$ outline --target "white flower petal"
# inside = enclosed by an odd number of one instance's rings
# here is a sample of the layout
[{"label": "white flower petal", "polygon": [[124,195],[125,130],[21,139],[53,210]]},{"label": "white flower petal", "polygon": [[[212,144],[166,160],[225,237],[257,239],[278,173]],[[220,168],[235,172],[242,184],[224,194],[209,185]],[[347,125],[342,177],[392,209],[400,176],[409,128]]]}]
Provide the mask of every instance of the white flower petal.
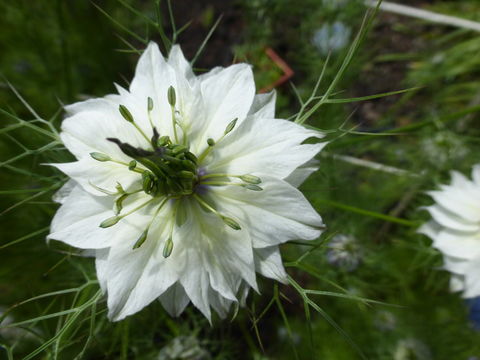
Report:
[{"label": "white flower petal", "polygon": [[276,91],[274,90],[270,92],[263,94],[259,94],[255,95],[252,105],[249,111],[248,115],[254,115],[258,118],[275,118],[275,113]]},{"label": "white flower petal", "polygon": [[201,78],[200,86],[205,110],[204,119],[197,120],[191,131],[191,148],[194,153],[199,153],[207,146],[206,142],[208,138],[219,139],[224,132],[228,124],[236,118],[238,127],[245,118],[251,107],[255,93],[255,87],[252,70],[247,64],[236,64],[224,69],[222,69],[208,77]]},{"label": "white flower petal", "polygon": [[78,185],[74,180],[70,179],[52,196],[52,200],[57,203],[62,204],[63,204],[70,194],[73,189]]},{"label": "white flower petal", "polygon": [[442,226],[449,228],[453,230],[464,231],[476,231],[480,233],[480,224],[469,221],[446,209],[436,204],[426,208],[430,213],[433,219]]},{"label": "white flower petal", "polygon": [[433,246],[440,250],[441,252],[453,257],[468,259],[473,259],[480,256],[480,234],[475,234],[467,233],[444,229],[439,234],[434,240]]},{"label": "white flower petal", "polygon": [[129,189],[134,184],[138,184],[137,188],[141,188],[141,176],[137,173],[128,170],[127,166],[111,162],[99,162],[87,156],[79,161],[70,163],[51,164],[49,165],[54,166],[74,180],[86,191],[97,196],[107,196],[104,192],[98,190],[96,187],[112,192],[116,192],[115,188],[118,183],[122,185],[124,189]]},{"label": "white flower petal", "polygon": [[166,223],[162,229],[152,230],[155,235],[148,238],[140,248],[133,250],[133,245],[143,231],[146,226],[139,226],[135,234],[130,235],[130,239],[115,243],[110,250],[106,267],[109,317],[117,321],[137,312],[155,300],[169,288],[178,278],[175,268],[169,264],[170,258],[164,259],[162,253],[163,245],[168,237],[170,225]]},{"label": "white flower petal", "polygon": [[[201,209],[198,204],[192,204],[188,216],[192,220],[180,228],[178,236],[183,239],[188,239],[188,245],[185,241],[183,246],[198,249],[198,258],[203,260],[202,266],[208,273],[212,288],[224,297],[233,301],[237,301],[236,294],[243,278],[252,288],[257,289],[255,274],[254,261],[251,241],[249,235],[244,231],[240,231],[234,230],[225,225],[219,218],[211,213],[207,213]],[[199,244],[204,244],[203,248],[198,248]]]},{"label": "white flower petal", "polygon": [[176,317],[180,315],[184,311],[190,300],[182,286],[178,283],[175,283],[166,291],[159,297],[160,302],[167,312],[172,316]]},{"label": "white flower petal", "polygon": [[264,276],[278,281],[282,283],[287,284],[288,282],[286,273],[283,264],[281,257],[280,252],[277,246],[273,246],[254,250],[255,258],[255,264],[256,270]]},{"label": "white flower petal", "polygon": [[186,261],[186,265],[183,276],[180,278],[180,282],[194,306],[199,309],[206,318],[211,322],[211,314],[209,296],[210,283],[208,274],[205,270],[202,262],[198,254],[197,250],[189,248],[185,250]]},{"label": "white flower petal", "polygon": [[476,194],[466,189],[455,188],[451,186],[444,186],[442,191],[432,191],[428,193],[439,205],[448,210],[469,221],[478,222],[480,221],[480,198],[477,199]]},{"label": "white flower petal", "polygon": [[465,283],[464,276],[463,276],[452,274],[450,280],[450,290],[453,292],[465,291]]},{"label": "white flower petal", "polygon": [[226,318],[233,302],[233,301],[227,299],[220,294],[214,290],[210,288],[209,293],[209,302],[211,306],[217,313],[221,319],[222,319]]},{"label": "white flower petal", "polygon": [[308,202],[300,191],[284,181],[264,175],[261,185],[263,190],[259,192],[249,190],[236,186],[213,188],[209,191],[216,196],[219,211],[232,214],[239,220],[240,224],[248,228],[252,238],[254,248],[262,248],[280,244],[289,240],[298,239],[312,240],[319,237],[324,226],[321,218]]},{"label": "white flower petal", "polygon": [[290,174],[285,180],[287,182],[293,186],[298,188],[311,174],[318,170],[319,166],[319,161],[315,159],[312,159],[299,167]]},{"label": "white flower petal", "polygon": [[[173,136],[171,107],[168,101],[167,93],[170,86],[177,88],[176,77],[176,72],[165,60],[159,49],[157,44],[151,42],[145,50],[139,60],[130,88],[130,92],[133,98],[130,103],[141,103],[142,105],[136,109],[136,112],[147,110],[147,102],[148,97],[152,98],[154,107],[153,106],[152,119],[159,132],[163,135]],[[142,129],[148,128],[148,116],[139,116],[138,122],[140,120]],[[182,95],[177,94],[177,97]]]},{"label": "white flower petal", "polygon": [[472,298],[480,296],[480,259],[477,258],[475,261],[470,262],[464,276],[465,282],[465,290],[463,294],[464,298]]},{"label": "white flower petal", "polygon": [[118,224],[119,228],[115,229],[111,228],[104,229],[99,227],[100,223],[113,215],[112,210],[113,201],[109,198],[92,196],[81,189],[82,188],[78,186],[73,189],[68,197],[56,213],[51,225],[51,232],[46,238],[62,241],[72,246],[83,249],[97,249],[109,247],[119,231],[123,234],[128,232],[128,227],[123,224]]},{"label": "white flower petal", "polygon": [[195,81],[195,77],[190,64],[185,58],[183,53],[179,45],[175,45],[171,48],[168,59],[168,64],[180,74],[184,76],[187,79],[191,81]]},{"label": "white flower petal", "polygon": [[119,149],[117,145],[105,139],[108,138],[117,138],[134,146],[145,146],[147,143],[135,129],[133,125],[126,121],[121,115],[118,109],[120,103],[104,99],[93,99],[78,103],[66,107],[66,112],[73,115],[62,121],[62,129],[61,138],[66,147],[79,159],[86,157],[90,157],[90,152],[98,152],[107,154],[117,160],[123,161],[127,161],[131,160]]},{"label": "white flower petal", "polygon": [[425,235],[431,238],[432,240],[436,238],[442,229],[442,227],[434,221],[429,221],[421,226],[417,231],[417,232]]},{"label": "white flower petal", "polygon": [[469,264],[469,260],[467,260],[463,258],[458,258],[447,255],[444,256],[444,261],[443,268],[453,273],[460,274],[465,274],[468,268]]},{"label": "white flower petal", "polygon": [[288,176],[297,168],[311,159],[324,147],[327,143],[300,145],[305,140],[311,137],[322,138],[324,134],[310,130],[286,120],[248,117],[241,126],[230,134],[215,147],[214,157],[207,166],[208,172],[233,174],[248,174],[267,175],[284,179]]},{"label": "white flower petal", "polygon": [[472,177],[475,184],[480,187],[480,164],[476,164],[478,165],[473,166],[472,173]]},{"label": "white flower petal", "polygon": [[108,267],[108,263],[109,249],[99,249],[95,250],[95,264],[97,276],[101,289],[104,294],[107,292]]}]

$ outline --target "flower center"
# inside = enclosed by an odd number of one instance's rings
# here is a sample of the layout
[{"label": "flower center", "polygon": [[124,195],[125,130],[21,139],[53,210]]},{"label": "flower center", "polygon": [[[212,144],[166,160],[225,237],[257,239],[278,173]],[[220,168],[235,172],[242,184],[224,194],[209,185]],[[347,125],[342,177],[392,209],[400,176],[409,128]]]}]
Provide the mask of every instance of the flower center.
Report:
[{"label": "flower center", "polygon": [[115,138],[108,138],[108,140],[116,143],[125,154],[133,159],[129,165],[129,170],[136,170],[138,162],[148,169],[141,172],[142,176],[142,187],[144,192],[154,197],[167,196],[174,197],[178,197],[192,194],[197,179],[197,158],[186,146],[174,144],[168,136],[160,136],[154,127],[154,134],[151,139],[152,150],[145,150],[140,148],[136,148]]},{"label": "flower center", "polygon": [[[148,142],[150,149],[135,147],[116,138],[106,138],[116,144],[125,155],[132,159],[129,163],[113,159],[109,155],[96,152],[89,154],[96,160],[102,162],[114,162],[127,167],[131,171],[141,174],[142,180],[141,189],[126,191],[118,182],[115,193],[90,184],[98,190],[115,197],[114,216],[105,220],[98,226],[105,228],[115,225],[122,219],[149,205],[153,205],[155,209],[150,220],[145,229],[135,243],[133,249],[139,248],[147,239],[150,228],[156,217],[169,200],[173,201],[170,230],[170,234],[164,245],[163,257],[167,257],[171,254],[173,247],[173,230],[176,222],[179,199],[185,196],[191,196],[203,209],[216,215],[228,226],[235,230],[242,229],[237,221],[217,211],[214,204],[212,204],[203,197],[207,188],[215,186],[240,186],[248,190],[261,191],[261,179],[256,176],[248,174],[239,175],[222,173],[207,173],[204,168],[199,167],[217,144],[223,140],[236,126],[237,119],[233,119],[226,127],[224,132],[219,139],[207,139],[206,148],[197,156],[189,152],[187,134],[181,122],[176,119],[182,115],[175,109],[176,97],[174,88],[170,87],[167,94],[172,114],[173,140],[168,136],[160,136],[152,121],[151,112],[153,108],[153,99],[147,98],[148,117],[154,135],[150,139],[136,122],[127,107],[120,105],[119,111],[123,118],[134,126],[141,136]],[[142,191],[151,196],[148,200],[127,212],[122,212],[124,201],[130,196]],[[182,134],[181,145],[179,139],[178,131]]]}]

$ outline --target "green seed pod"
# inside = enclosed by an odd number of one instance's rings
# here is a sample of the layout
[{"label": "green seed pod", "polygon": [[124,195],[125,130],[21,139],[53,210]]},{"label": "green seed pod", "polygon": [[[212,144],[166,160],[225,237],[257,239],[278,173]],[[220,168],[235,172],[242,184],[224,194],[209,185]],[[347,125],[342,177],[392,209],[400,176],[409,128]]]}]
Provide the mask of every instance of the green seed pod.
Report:
[{"label": "green seed pod", "polygon": [[103,221],[99,226],[102,228],[107,228],[112,226],[118,223],[121,218],[122,217],[116,216],[109,218]]},{"label": "green seed pod", "polygon": [[129,122],[133,123],[134,121],[133,117],[128,108],[123,105],[119,105],[119,111],[123,118]]},{"label": "green seed pod", "polygon": [[146,240],[148,236],[148,229],[146,229],[140,236],[137,240],[133,246],[133,249],[136,249],[142,246],[142,245]]},{"label": "green seed pod", "polygon": [[230,218],[223,216],[222,217],[222,221],[223,219],[224,223],[230,227],[235,230],[240,230],[241,228],[239,224],[234,220]]},{"label": "green seed pod", "polygon": [[169,237],[167,241],[165,243],[163,250],[163,256],[164,258],[168,258],[171,254],[173,249],[173,241],[171,237]]},{"label": "green seed pod", "polygon": [[262,182],[260,178],[256,176],[250,175],[243,175],[239,177],[241,180],[247,183],[254,184],[259,184]]},{"label": "green seed pod", "polygon": [[109,161],[111,160],[110,156],[107,155],[99,152],[93,152],[89,155],[94,159],[98,161],[103,162]]}]

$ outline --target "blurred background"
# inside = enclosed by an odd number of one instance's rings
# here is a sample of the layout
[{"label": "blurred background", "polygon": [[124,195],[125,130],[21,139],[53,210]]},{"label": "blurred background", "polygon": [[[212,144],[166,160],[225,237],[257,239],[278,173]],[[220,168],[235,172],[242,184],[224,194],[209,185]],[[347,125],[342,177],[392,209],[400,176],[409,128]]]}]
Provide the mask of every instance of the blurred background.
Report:
[{"label": "blurred background", "polygon": [[[328,131],[331,142],[318,158],[322,166],[301,188],[328,225],[328,231],[311,247],[295,244],[284,245],[282,252],[289,273],[303,289],[318,290],[309,294],[261,279],[261,295],[251,293],[246,310],[241,308],[235,320],[207,322],[192,306],[178,319],[171,319],[157,303],[121,323],[108,323],[103,302],[93,307],[89,301],[98,288],[92,259],[75,256],[71,250],[44,240],[57,206],[50,199],[64,177],[43,163],[67,161],[73,159],[52,137],[51,128],[58,129],[63,117],[61,105],[114,92],[114,82],[128,87],[139,53],[149,40],[162,43],[160,28],[170,37],[181,30],[176,39],[190,60],[197,56],[198,49],[204,47],[195,64],[197,74],[210,68],[245,61],[253,65],[258,92],[275,88],[278,94],[278,117],[290,118],[311,95],[322,69],[326,68],[318,94],[322,94],[333,80],[359,29],[368,7],[361,0],[176,0],[170,2],[131,0],[0,0],[0,314],[14,306],[2,319],[2,325],[18,322],[18,326],[0,329],[0,359],[272,359],[395,359],[480,360],[480,303],[474,299],[467,302],[449,290],[449,274],[441,270],[442,258],[416,230],[429,216],[419,208],[432,202],[425,192],[448,180],[451,169],[469,174],[471,166],[480,161],[480,32],[464,27],[432,22],[423,15],[419,18],[381,10],[336,90],[339,98],[356,98],[411,88],[407,93],[374,99],[324,105],[307,123]],[[401,4],[480,23],[479,0],[403,0]]]}]

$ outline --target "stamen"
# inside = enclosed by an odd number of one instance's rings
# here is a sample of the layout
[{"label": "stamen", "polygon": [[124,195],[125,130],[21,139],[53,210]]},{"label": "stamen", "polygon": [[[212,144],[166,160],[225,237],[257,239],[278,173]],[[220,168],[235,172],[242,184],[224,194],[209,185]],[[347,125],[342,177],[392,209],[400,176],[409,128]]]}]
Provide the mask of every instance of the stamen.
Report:
[{"label": "stamen", "polygon": [[148,97],[147,100],[147,109],[148,117],[150,124],[153,130],[155,128],[153,124],[152,118],[151,117],[151,113],[153,109],[154,104],[153,103],[153,99],[150,97]]},{"label": "stamen", "polygon": [[227,126],[225,130],[223,135],[216,141],[215,142],[212,138],[207,139],[207,143],[208,147],[202,152],[198,158],[199,162],[203,161],[208,155],[216,143],[218,143],[222,141],[224,137],[234,129],[236,125],[238,118],[236,118],[230,122]]},{"label": "stamen", "polygon": [[207,174],[199,177],[201,178],[199,178],[200,181],[211,178],[229,178],[231,177],[238,178],[247,183],[254,184],[259,184],[263,181],[259,177],[252,175],[248,174],[242,175],[237,175],[222,173],[210,173],[212,174]]},{"label": "stamen", "polygon": [[94,159],[98,161],[103,162],[109,161],[111,160],[110,156],[107,155],[103,153],[97,152],[93,152],[89,155]]},{"label": "stamen", "polygon": [[128,163],[121,161],[113,159],[109,156],[105,154],[94,152],[90,153],[90,155],[93,159],[94,159],[101,162],[106,162],[108,161],[123,165],[129,168],[129,170],[142,174],[145,170],[140,169],[136,168],[136,162],[137,161],[133,160]]},{"label": "stamen", "polygon": [[114,192],[101,188],[94,184],[89,181],[89,183],[92,187],[101,192],[107,195],[118,195],[118,193],[116,192]]},{"label": "stamen", "polygon": [[206,181],[208,182],[203,182],[199,183],[202,185],[215,186],[240,186],[245,188],[249,190],[257,191],[261,191],[264,189],[259,186],[252,184],[238,183],[223,181]]},{"label": "stamen", "polygon": [[236,118],[230,122],[227,126],[225,130],[224,135],[227,135],[229,133],[235,128],[238,118]]},{"label": "stamen", "polygon": [[134,250],[140,247],[146,240],[148,236],[148,227],[140,236],[134,244],[132,249],[134,249]]},{"label": "stamen", "polygon": [[164,245],[163,254],[163,258],[168,258],[171,254],[173,250],[173,233],[176,222],[176,220],[179,204],[178,200],[174,207],[173,214],[173,218],[170,229],[170,233],[168,238]]},{"label": "stamen", "polygon": [[165,197],[160,204],[156,210],[152,218],[147,227],[137,240],[133,246],[134,250],[140,247],[147,239],[149,230],[152,224],[159,213],[160,211],[170,198],[171,197]]},{"label": "stamen", "polygon": [[129,196],[137,193],[143,191],[143,189],[139,189],[132,192],[123,192],[123,195],[122,195],[115,201],[114,206],[114,212],[116,215],[120,214],[120,213],[123,208],[123,201],[127,199]]},{"label": "stamen", "polygon": [[121,215],[117,215],[113,217],[107,219],[102,222],[99,226],[103,228],[107,228],[112,226],[116,224],[122,219],[131,214],[141,209],[149,204],[156,199],[154,197],[146,202],[138,206],[125,214]]},{"label": "stamen", "polygon": [[176,100],[176,95],[175,90],[172,85],[168,88],[167,95],[168,101],[171,107],[171,111],[172,115],[171,116],[172,120],[172,124],[174,135],[175,142],[178,143],[178,136],[176,128],[175,110]]},{"label": "stamen", "polygon": [[257,185],[261,183],[262,181],[259,177],[252,175],[248,175],[248,174],[246,175],[238,176],[241,180],[247,183],[253,184]]},{"label": "stamen", "polygon": [[171,254],[173,250],[173,241],[171,237],[169,237],[165,243],[163,250],[163,256],[164,258],[168,258]]},{"label": "stamen", "polygon": [[150,139],[148,137],[138,125],[134,120],[134,119],[128,108],[123,105],[119,105],[119,111],[123,118],[132,124],[145,139],[146,139],[148,143],[150,143]]},{"label": "stamen", "polygon": [[199,196],[197,194],[193,194],[194,197],[200,204],[202,206],[216,215],[221,218],[224,223],[229,226],[235,230],[240,230],[241,228],[239,224],[233,219],[225,216],[221,214],[217,211],[211,206],[207,203]]}]

